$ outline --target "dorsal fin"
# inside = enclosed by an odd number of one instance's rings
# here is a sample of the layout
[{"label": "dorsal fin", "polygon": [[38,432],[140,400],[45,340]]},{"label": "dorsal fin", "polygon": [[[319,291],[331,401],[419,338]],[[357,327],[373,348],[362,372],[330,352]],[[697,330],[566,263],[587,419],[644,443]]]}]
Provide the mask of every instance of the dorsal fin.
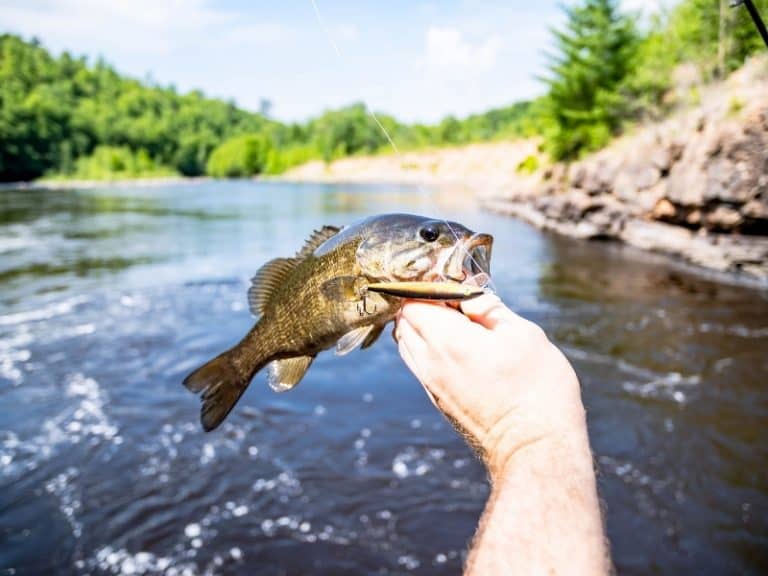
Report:
[{"label": "dorsal fin", "polygon": [[262,266],[251,280],[251,285],[248,291],[248,302],[251,313],[258,318],[261,316],[273,293],[285,280],[289,274],[302,259],[297,258],[277,258],[268,262]]},{"label": "dorsal fin", "polygon": [[340,231],[340,228],[326,225],[311,234],[294,258],[276,258],[263,265],[251,280],[251,286],[248,291],[248,302],[251,313],[258,318],[261,316],[274,291],[283,283],[292,269],[302,260],[314,252],[317,247]]},{"label": "dorsal fin", "polygon": [[317,247],[330,238],[338,233],[342,229],[334,226],[326,225],[321,228],[313,232],[306,241],[303,247],[297,252],[296,257],[299,258],[304,258],[313,253]]}]

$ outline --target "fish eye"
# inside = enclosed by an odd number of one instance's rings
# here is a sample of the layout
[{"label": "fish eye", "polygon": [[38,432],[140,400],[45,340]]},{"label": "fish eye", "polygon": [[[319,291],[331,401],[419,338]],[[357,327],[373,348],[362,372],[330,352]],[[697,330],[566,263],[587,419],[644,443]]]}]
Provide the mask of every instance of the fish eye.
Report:
[{"label": "fish eye", "polygon": [[429,224],[420,229],[420,235],[425,241],[430,242],[434,242],[439,237],[440,233],[438,227],[433,224]]}]

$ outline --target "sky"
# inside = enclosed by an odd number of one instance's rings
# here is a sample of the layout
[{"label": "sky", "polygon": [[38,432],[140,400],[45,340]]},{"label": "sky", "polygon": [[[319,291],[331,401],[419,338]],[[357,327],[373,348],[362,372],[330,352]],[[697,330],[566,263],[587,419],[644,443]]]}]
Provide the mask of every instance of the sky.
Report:
[{"label": "sky", "polygon": [[[258,110],[263,98],[271,102],[271,116],[282,121],[303,121],[328,109],[362,101],[375,111],[389,113],[406,122],[434,122],[450,114],[461,117],[539,95],[544,89],[537,77],[546,71],[545,52],[551,44],[550,28],[564,22],[559,0],[447,0],[437,1],[399,0],[377,1],[325,0],[270,0],[0,0],[0,31],[35,37],[56,54],[64,50],[93,59],[102,57],[122,73],[187,90],[200,89],[208,95],[230,99],[246,109]],[[622,0],[625,9],[650,11],[669,1]]]}]

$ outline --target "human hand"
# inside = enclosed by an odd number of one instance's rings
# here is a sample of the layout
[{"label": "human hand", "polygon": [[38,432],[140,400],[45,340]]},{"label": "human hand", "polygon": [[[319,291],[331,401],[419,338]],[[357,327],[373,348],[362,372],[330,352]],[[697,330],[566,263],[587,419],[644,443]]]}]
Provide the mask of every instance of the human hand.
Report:
[{"label": "human hand", "polygon": [[542,442],[567,445],[570,437],[579,442],[586,437],[586,427],[578,380],[568,361],[537,325],[513,313],[495,295],[486,295],[461,303],[462,313],[443,305],[412,301],[405,304],[398,316],[395,334],[402,358],[427,391],[433,402],[481,454],[493,479],[501,476],[515,453],[530,445]]}]

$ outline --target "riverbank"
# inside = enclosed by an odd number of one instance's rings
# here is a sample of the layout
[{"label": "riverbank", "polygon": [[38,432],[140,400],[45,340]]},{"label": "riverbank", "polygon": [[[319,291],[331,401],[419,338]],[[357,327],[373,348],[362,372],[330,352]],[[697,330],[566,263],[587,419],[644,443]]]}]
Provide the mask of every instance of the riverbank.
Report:
[{"label": "riverbank", "polygon": [[168,176],[165,177],[131,178],[121,179],[44,179],[31,181],[0,183],[0,190],[10,190],[37,189],[54,190],[78,188],[83,189],[91,189],[103,187],[117,187],[124,188],[158,186],[181,183],[188,183],[192,184],[210,181],[210,177],[196,177]]},{"label": "riverbank", "polygon": [[318,161],[287,172],[284,179],[331,182],[400,182],[431,186],[459,185],[468,189],[485,208],[522,219],[540,228],[580,239],[611,240],[670,256],[739,281],[768,288],[768,59],[755,59],[722,83],[696,88],[698,102],[663,121],[636,128],[601,151],[573,164],[548,164],[535,140],[477,144],[459,148],[340,160],[327,165]]}]

